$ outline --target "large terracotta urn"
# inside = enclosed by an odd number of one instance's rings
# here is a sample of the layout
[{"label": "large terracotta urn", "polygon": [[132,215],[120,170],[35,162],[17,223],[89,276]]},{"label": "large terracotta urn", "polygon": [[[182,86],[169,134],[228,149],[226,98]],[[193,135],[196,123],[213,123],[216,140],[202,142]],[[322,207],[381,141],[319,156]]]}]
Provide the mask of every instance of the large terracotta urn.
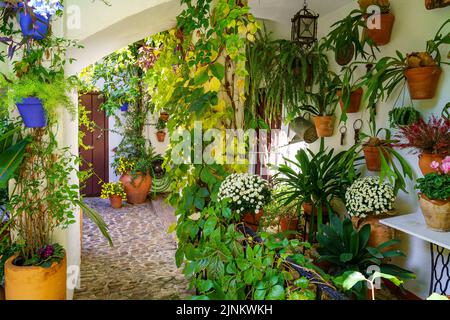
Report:
[{"label": "large terracotta urn", "polygon": [[127,202],[130,204],[141,204],[146,202],[148,194],[150,190],[152,179],[150,173],[148,173],[144,176],[142,173],[138,173],[135,177],[130,173],[122,175],[120,179],[124,187],[124,190],[127,196]]}]

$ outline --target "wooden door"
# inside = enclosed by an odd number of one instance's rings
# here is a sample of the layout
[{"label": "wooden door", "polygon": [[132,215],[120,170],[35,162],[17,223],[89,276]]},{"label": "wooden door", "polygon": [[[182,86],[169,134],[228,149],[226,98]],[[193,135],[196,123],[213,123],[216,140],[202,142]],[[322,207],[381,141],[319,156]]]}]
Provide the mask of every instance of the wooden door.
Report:
[{"label": "wooden door", "polygon": [[80,103],[85,106],[86,110],[90,112],[89,117],[96,125],[94,132],[90,132],[83,126],[80,128],[85,134],[83,141],[86,146],[91,146],[90,150],[85,150],[81,147],[79,151],[82,159],[81,170],[87,170],[91,164],[94,174],[90,179],[86,181],[85,186],[81,191],[82,194],[87,197],[96,197],[101,195],[101,186],[102,182],[109,182],[109,153],[108,130],[108,119],[104,111],[99,108],[103,102],[98,93],[91,93],[80,96]]}]

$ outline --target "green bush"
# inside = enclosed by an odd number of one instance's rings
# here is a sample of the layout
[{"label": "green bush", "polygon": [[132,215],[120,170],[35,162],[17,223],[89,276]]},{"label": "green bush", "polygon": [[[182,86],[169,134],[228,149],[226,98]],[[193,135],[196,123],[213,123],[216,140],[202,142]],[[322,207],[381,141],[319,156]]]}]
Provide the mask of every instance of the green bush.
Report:
[{"label": "green bush", "polygon": [[431,200],[446,200],[450,198],[450,175],[448,174],[430,173],[419,179],[418,178],[416,188],[423,194]]}]

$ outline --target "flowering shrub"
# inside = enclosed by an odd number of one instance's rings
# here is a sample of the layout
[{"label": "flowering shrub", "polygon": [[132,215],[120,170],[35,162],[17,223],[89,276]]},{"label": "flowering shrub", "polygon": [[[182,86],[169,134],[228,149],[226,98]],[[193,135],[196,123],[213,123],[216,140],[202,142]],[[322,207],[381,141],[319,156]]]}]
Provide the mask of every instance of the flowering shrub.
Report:
[{"label": "flowering shrub", "polygon": [[117,166],[116,172],[121,175],[123,174],[127,174],[129,172],[134,170],[135,166],[135,162],[127,160],[123,158],[120,158]]},{"label": "flowering shrub", "polygon": [[442,118],[440,119],[433,116],[427,123],[422,119],[411,125],[400,127],[397,136],[402,142],[396,145],[398,148],[415,148],[422,152],[446,155],[450,155],[450,120]]},{"label": "flowering shrub", "polygon": [[219,190],[218,197],[219,202],[225,199],[230,199],[229,204],[230,208],[240,214],[253,213],[257,213],[261,210],[263,206],[269,203],[271,196],[271,192],[267,181],[256,175],[248,174],[232,174],[225,179],[222,183]]},{"label": "flowering shrub", "polygon": [[28,6],[33,8],[33,12],[37,15],[39,15],[47,19],[56,14],[58,11],[63,10],[63,6],[60,1],[56,0],[28,0]]},{"label": "flowering shrub", "polygon": [[124,191],[123,185],[120,181],[115,183],[109,183],[103,184],[102,188],[101,197],[103,199],[107,199],[111,197],[112,196],[120,196],[125,199],[126,195]]},{"label": "flowering shrub", "polygon": [[388,212],[392,210],[395,199],[393,188],[387,183],[380,184],[379,177],[367,177],[356,180],[346,192],[346,205],[349,215],[353,217],[365,218],[369,215],[380,215]]},{"label": "flowering shrub", "polygon": [[450,156],[446,156],[441,165],[436,161],[431,164],[432,169],[439,171],[428,174],[423,178],[418,179],[417,182],[416,189],[417,189],[430,200],[446,200],[450,199]]},{"label": "flowering shrub", "polygon": [[14,265],[21,266],[40,266],[44,268],[50,268],[53,263],[60,263],[64,259],[65,255],[65,250],[61,245],[57,244],[51,245],[46,245],[39,249],[33,254],[31,258],[26,259],[20,256],[14,260]]}]

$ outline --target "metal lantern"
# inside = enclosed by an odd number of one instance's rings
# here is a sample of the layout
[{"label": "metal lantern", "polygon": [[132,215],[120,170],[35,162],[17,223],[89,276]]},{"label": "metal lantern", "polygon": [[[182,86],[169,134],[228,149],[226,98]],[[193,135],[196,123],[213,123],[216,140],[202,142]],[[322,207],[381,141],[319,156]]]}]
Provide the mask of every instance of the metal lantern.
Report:
[{"label": "metal lantern", "polygon": [[308,9],[307,6],[306,0],[305,0],[303,9],[302,9],[296,14],[292,20],[292,41],[297,42],[303,45],[309,46],[317,41],[317,27],[319,15]]}]

